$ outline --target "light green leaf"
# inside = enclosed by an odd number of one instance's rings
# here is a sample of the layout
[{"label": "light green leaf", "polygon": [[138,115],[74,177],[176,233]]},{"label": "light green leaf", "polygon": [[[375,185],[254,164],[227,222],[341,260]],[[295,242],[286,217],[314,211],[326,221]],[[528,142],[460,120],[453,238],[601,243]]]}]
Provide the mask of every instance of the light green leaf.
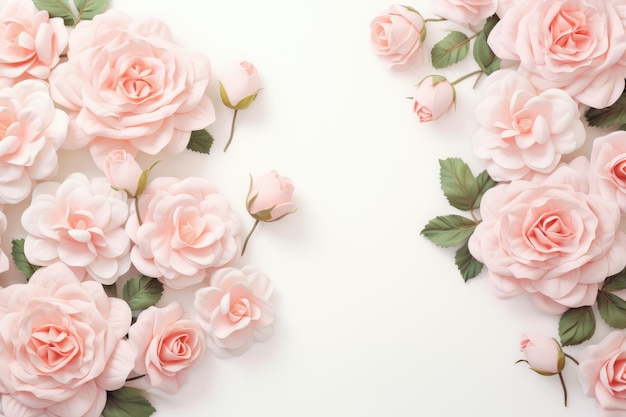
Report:
[{"label": "light green leaf", "polygon": [[589,306],[585,306],[585,307],[573,308],[565,312],[561,317],[559,323],[559,334],[562,347],[563,346],[577,345],[591,338],[595,331],[596,323],[592,308]]},{"label": "light green leaf", "polygon": [[125,386],[118,390],[107,392],[107,401],[104,409],[102,413],[103,417],[150,417],[156,410],[145,397],[142,390],[135,388]]},{"label": "light green leaf", "polygon": [[135,191],[136,196],[138,196],[142,194],[147,186],[149,175],[152,170],[160,161],[156,161],[147,169],[143,171],[138,179],[136,193]]},{"label": "light green leaf", "polygon": [[468,248],[468,243],[467,241],[456,251],[455,258],[455,262],[465,282],[477,276],[481,271],[483,267],[483,264],[474,258],[471,254]]},{"label": "light green leaf", "polygon": [[[444,160],[439,160],[440,168],[440,182],[442,191],[449,202],[453,207],[466,211],[475,208],[475,203],[478,199],[479,191],[479,185],[476,178],[473,175],[468,165],[459,158],[448,158]],[[486,181],[481,178],[481,182]]]},{"label": "light green leaf", "polygon": [[154,305],[159,301],[163,293],[163,286],[157,279],[141,275],[129,279],[124,286],[122,292],[122,297],[128,304],[133,311],[142,310]]},{"label": "light green leaf", "polygon": [[488,18],[483,28],[475,40],[473,48],[473,57],[481,69],[488,75],[492,73],[500,68],[501,60],[493,52],[489,46],[487,41],[489,34],[499,19],[497,15],[494,15]]},{"label": "light green leaf", "polygon": [[191,134],[189,142],[186,148],[192,151],[200,153],[209,154],[212,145],[214,140],[208,131],[204,129],[200,130],[194,131]]},{"label": "light green leaf", "polygon": [[474,200],[472,207],[474,209],[479,209],[482,197],[486,191],[496,186],[498,183],[491,178],[487,172],[488,171],[482,171],[476,178],[477,185],[478,187],[478,191],[477,195]]},{"label": "light green leaf", "polygon": [[444,68],[459,62],[466,57],[469,51],[469,38],[463,32],[453,31],[442,40],[435,44],[431,51],[432,64],[434,68],[439,69]]},{"label": "light green leaf", "polygon": [[22,272],[26,277],[27,280],[29,280],[33,274],[39,267],[30,263],[27,259],[24,252],[24,239],[12,239],[12,248],[11,253],[14,263],[18,270]]},{"label": "light green leaf", "polygon": [[420,233],[437,245],[441,247],[453,247],[464,243],[472,234],[476,226],[476,222],[465,217],[452,214],[454,215],[439,216],[429,221]]},{"label": "light green leaf", "polygon": [[605,291],[600,291],[597,296],[597,302],[600,315],[608,325],[614,328],[622,329],[626,328],[626,301],[613,293]]},{"label": "light green leaf", "polygon": [[95,16],[104,12],[108,5],[108,0],[33,0],[33,2],[38,9],[47,11],[50,17],[58,17],[63,18],[65,26],[74,26],[81,20],[90,20]]},{"label": "light green leaf", "polygon": [[626,124],[626,93],[623,92],[616,102],[610,106],[602,109],[597,109],[591,108],[586,111],[585,116],[590,126],[615,129],[625,124]]},{"label": "light green leaf", "polygon": [[606,278],[602,287],[602,291],[616,291],[626,289],[626,268],[614,275],[610,276]]}]

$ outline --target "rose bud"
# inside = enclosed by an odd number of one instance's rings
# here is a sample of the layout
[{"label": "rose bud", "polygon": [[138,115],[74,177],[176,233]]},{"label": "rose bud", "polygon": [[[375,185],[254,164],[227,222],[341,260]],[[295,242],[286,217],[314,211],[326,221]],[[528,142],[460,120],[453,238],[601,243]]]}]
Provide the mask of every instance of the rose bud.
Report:
[{"label": "rose bud", "polygon": [[453,86],[444,76],[433,75],[425,78],[419,83],[413,99],[414,101],[413,110],[419,118],[419,122],[427,122],[436,120],[449,111],[452,106],[455,102],[456,96],[455,90]]},{"label": "rose bud", "polygon": [[520,351],[525,355],[525,360],[520,360],[527,362],[532,370],[542,375],[548,376],[557,374],[561,372],[565,365],[565,355],[559,343],[554,339],[546,336],[534,334],[530,335],[523,334],[520,343]]},{"label": "rose bud", "polygon": [[136,161],[133,155],[124,150],[114,150],[107,155],[104,162],[104,172],[109,181],[116,188],[125,190],[129,195],[133,196],[136,194],[139,180],[142,174],[142,169]]},{"label": "rose bud", "polygon": [[296,206],[291,200],[293,195],[294,189],[291,179],[281,176],[274,170],[252,181],[248,195],[246,207],[251,216],[257,220],[268,222],[276,221],[289,214],[295,212]]},{"label": "rose bud", "polygon": [[415,10],[409,7],[398,5],[391,5],[388,9],[372,20],[370,25],[371,37],[371,43],[375,54],[382,58],[386,62],[389,67],[400,66],[410,63],[415,64],[421,64],[421,47],[426,36],[426,31],[423,17]]}]

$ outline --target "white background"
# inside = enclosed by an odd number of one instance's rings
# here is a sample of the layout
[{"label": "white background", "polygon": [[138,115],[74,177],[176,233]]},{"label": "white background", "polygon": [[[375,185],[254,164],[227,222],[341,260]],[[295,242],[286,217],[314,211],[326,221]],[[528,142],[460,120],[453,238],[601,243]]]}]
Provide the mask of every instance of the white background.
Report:
[{"label": "white background", "polygon": [[[278,222],[258,226],[242,263],[255,264],[274,280],[277,317],[272,339],[255,345],[244,356],[222,359],[208,355],[176,397],[150,392],[158,417],[185,416],[373,417],[386,416],[475,416],[488,417],[541,415],[586,417],[595,415],[594,401],[584,396],[576,378],[576,367],[569,361],[564,372],[570,394],[569,407],[565,409],[558,377],[541,377],[520,364],[519,335],[528,330],[556,337],[558,318],[536,312],[525,297],[505,302],[490,295],[485,274],[465,284],[454,265],[453,251],[437,248],[418,233],[430,218],[451,213],[438,185],[438,158],[462,156],[477,173],[486,166],[472,156],[470,138],[476,124],[472,120],[480,89],[471,90],[472,79],[459,84],[457,111],[431,124],[420,124],[411,110],[413,87],[424,75],[435,72],[429,65],[400,71],[388,70],[369,46],[369,22],[391,3],[380,0],[319,0],[305,3],[282,0],[201,1],[197,0],[114,0],[113,5],[133,15],[148,14],[167,21],[180,44],[206,52],[212,61],[214,75],[208,93],[216,104],[218,121],[207,129],[217,138],[211,156],[188,153],[175,158],[143,158],[143,164],[162,159],[152,175],[205,176],[216,181],[239,214],[246,231],[253,223],[243,207],[250,177],[275,169],[294,180],[299,211]],[[232,114],[219,100],[217,80],[226,64],[246,59],[258,66],[262,90],[253,106],[239,115],[235,140],[226,154],[222,153]],[[57,179],[76,169],[93,169],[89,160],[67,151]],[[447,23],[428,23],[428,48],[451,26]],[[440,72],[454,79],[476,68],[469,62]],[[431,17],[428,1],[416,0],[411,5]],[[189,302],[189,294],[167,294],[164,301],[179,299]],[[18,219],[22,205],[5,209],[12,219]],[[20,281],[13,270],[2,281]],[[601,325],[594,342],[607,332]],[[566,348],[575,357],[582,348]],[[11,240],[3,236],[5,252]]]}]

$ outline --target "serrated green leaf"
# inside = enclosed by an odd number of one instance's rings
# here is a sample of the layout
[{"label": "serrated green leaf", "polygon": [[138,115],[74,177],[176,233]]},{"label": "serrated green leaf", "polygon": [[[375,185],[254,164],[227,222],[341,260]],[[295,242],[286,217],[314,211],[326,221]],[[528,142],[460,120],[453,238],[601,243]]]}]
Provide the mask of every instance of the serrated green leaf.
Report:
[{"label": "serrated green leaf", "polygon": [[459,62],[466,57],[469,51],[469,38],[463,32],[453,31],[440,41],[435,44],[431,51],[432,64],[434,68],[439,69],[444,68]]},{"label": "serrated green leaf", "polygon": [[[63,18],[65,26],[74,26],[81,20],[90,20],[95,16],[105,11],[108,6],[108,0],[36,0],[32,1],[38,9],[47,11],[50,17],[58,17]],[[74,2],[70,5],[69,1]]]},{"label": "serrated green leaf", "polygon": [[622,93],[618,100],[610,106],[602,109],[597,109],[591,108],[586,111],[585,117],[589,124],[591,126],[603,128],[616,128],[625,124],[626,124],[626,94]]},{"label": "serrated green leaf", "polygon": [[468,165],[461,158],[448,158],[444,160],[439,160],[440,168],[440,182],[441,188],[445,196],[451,205],[456,208],[467,211],[473,209],[479,193],[479,189],[477,180],[472,173]]},{"label": "serrated green leaf", "polygon": [[483,28],[475,40],[473,48],[473,57],[481,69],[488,75],[499,69],[501,61],[493,52],[489,46],[487,41],[489,34],[499,19],[496,14],[488,18]]},{"label": "serrated green leaf", "polygon": [[192,151],[205,154],[209,154],[212,145],[214,140],[208,131],[204,129],[200,130],[194,131],[191,134],[189,142],[186,148]]},{"label": "serrated green leaf", "polygon": [[572,308],[565,312],[561,317],[559,323],[559,333],[561,345],[566,346],[576,345],[588,340],[593,336],[596,327],[596,323],[592,308],[589,306],[585,306],[586,307]]},{"label": "serrated green leaf", "polygon": [[597,302],[600,315],[608,325],[614,328],[622,329],[626,328],[626,301],[613,293],[605,291],[599,291],[597,297]]},{"label": "serrated green leaf", "polygon": [[468,243],[467,241],[456,251],[455,258],[455,262],[465,282],[477,276],[481,271],[483,267],[483,264],[474,258],[471,254],[468,248]]},{"label": "serrated green leaf", "polygon": [[133,311],[142,310],[154,305],[159,301],[163,293],[163,284],[158,281],[157,279],[141,275],[129,279],[124,286],[122,292],[122,297],[128,304]]},{"label": "serrated green leaf", "polygon": [[30,263],[27,259],[24,252],[24,239],[13,239],[11,253],[13,261],[18,270],[22,272],[25,276],[28,281],[33,274],[39,267]]},{"label": "serrated green leaf", "polygon": [[621,271],[613,275],[606,278],[602,287],[602,291],[616,291],[626,289],[626,268]]},{"label": "serrated green leaf", "polygon": [[499,184],[492,179],[486,171],[482,171],[476,178],[476,182],[478,187],[478,192],[474,200],[472,207],[474,209],[479,209],[482,198],[485,192]]},{"label": "serrated green leaf", "polygon": [[420,233],[437,245],[441,247],[451,247],[459,245],[465,242],[472,234],[476,226],[476,222],[470,219],[458,215],[452,214],[453,215],[438,216],[427,223]]},{"label": "serrated green leaf", "polygon": [[125,386],[118,390],[107,392],[107,399],[105,407],[102,413],[103,417],[148,417],[153,414],[156,410],[145,397],[143,391],[136,388]]}]

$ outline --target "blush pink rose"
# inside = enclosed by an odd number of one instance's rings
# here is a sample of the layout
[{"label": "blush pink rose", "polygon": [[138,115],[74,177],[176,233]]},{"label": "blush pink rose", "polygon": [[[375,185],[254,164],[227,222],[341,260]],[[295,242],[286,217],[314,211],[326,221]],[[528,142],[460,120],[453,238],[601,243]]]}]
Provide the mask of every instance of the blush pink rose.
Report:
[{"label": "blush pink rose", "polygon": [[126,226],[126,231],[134,243],[131,253],[131,259],[134,266],[145,275],[156,278],[167,286],[178,289],[201,283],[216,269],[227,265],[238,258],[240,224],[225,197],[219,194],[216,185],[205,178],[189,177],[182,180],[171,177],[159,177],[150,182],[139,198],[140,222],[134,207]]},{"label": "blush pink rose", "polygon": [[394,4],[370,22],[371,42],[375,54],[382,58],[389,67],[400,66],[411,64],[419,65],[422,60],[421,47],[426,36],[426,31],[423,17],[414,9],[400,5]]},{"label": "blush pink rose", "polygon": [[46,179],[55,174],[58,166],[57,151],[63,144],[67,135],[68,119],[67,113],[55,108],[45,82],[37,80],[26,80],[0,90],[0,203],[15,204],[27,198],[31,191],[34,181]]},{"label": "blush pink rose", "polygon": [[31,78],[45,79],[49,76],[51,68],[57,65],[60,55],[64,50],[68,41],[68,33],[61,18],[49,18],[48,12],[37,10],[32,1],[24,0],[4,0],[0,6],[0,78],[6,78],[16,80]]},{"label": "blush pink rose", "polygon": [[559,314],[570,308],[593,305],[599,288],[606,277],[621,271],[626,265],[626,235],[619,230],[620,214],[618,205],[597,194],[590,193],[588,160],[580,156],[568,165],[564,164],[548,175],[538,176],[531,181],[519,180],[506,184],[501,184],[487,191],[483,197],[480,208],[482,221],[476,228],[469,241],[469,249],[472,255],[487,267],[490,285],[499,297],[508,298],[527,293],[538,307],[549,313]]},{"label": "blush pink rose", "polygon": [[624,0],[529,0],[514,2],[491,32],[488,41],[495,54],[502,59],[519,61],[519,71],[540,91],[556,88],[562,89],[579,102],[597,108],[604,108],[614,103],[624,90],[626,71],[626,42]]},{"label": "blush pink rose", "polygon": [[599,344],[587,346],[579,356],[578,376],[584,392],[588,396],[596,399],[599,417],[622,417],[626,412],[626,338],[622,331],[613,331],[604,338]]},{"label": "blush pink rose", "polygon": [[562,371],[565,365],[565,356],[559,343],[553,338],[537,334],[522,334],[520,342],[520,350],[524,355],[526,361],[534,371],[543,375],[552,375],[557,374]]},{"label": "blush pink rose", "polygon": [[227,354],[239,355],[249,349],[255,340],[264,340],[271,336],[274,319],[274,308],[269,299],[273,288],[270,279],[264,274],[251,266],[246,266],[241,269],[231,268],[224,268],[217,271],[211,276],[210,286],[196,290],[194,306],[208,335],[209,347],[216,353],[220,355]]},{"label": "blush pink rose", "polygon": [[131,197],[136,194],[139,179],[143,171],[135,159],[133,155],[124,150],[118,150],[110,151],[104,161],[104,172],[110,183],[115,186],[124,189]]},{"label": "blush pink rose", "polygon": [[225,70],[220,83],[220,92],[222,101],[227,107],[238,110],[242,110],[248,108],[256,96],[259,91],[258,80],[258,73],[256,68],[251,62],[243,61],[244,62],[228,66]]},{"label": "blush pink rose", "polygon": [[293,201],[294,186],[291,179],[280,175],[274,170],[253,180],[248,194],[246,206],[248,211],[253,218],[261,221],[270,222],[278,220],[287,215],[293,213],[296,209],[296,205]]},{"label": "blush pink rose", "polygon": [[490,160],[488,168],[489,175],[496,181],[509,181],[521,178],[534,172],[548,173],[555,169],[563,156],[579,149],[584,143],[586,136],[577,103],[564,91],[556,89],[538,92],[527,79],[514,70],[502,70],[492,74],[487,80],[486,95],[475,111],[479,126],[473,137],[473,149],[477,157]]},{"label": "blush pink rose", "polygon": [[205,335],[202,327],[187,314],[179,303],[175,302],[161,308],[151,307],[141,312],[138,317],[136,323],[131,326],[129,333],[129,341],[137,353],[134,371],[147,377],[151,386],[171,394],[175,394],[186,381],[186,371],[203,358],[205,349]]},{"label": "blush pink rose", "polygon": [[420,82],[413,97],[413,110],[418,117],[420,122],[427,122],[437,120],[451,109],[455,101],[455,89],[445,77],[439,76],[429,76]]},{"label": "blush pink rose", "polygon": [[498,6],[498,0],[435,0],[431,2],[431,10],[434,14],[456,23],[463,24],[475,25],[480,23],[490,16],[494,14]]},{"label": "blush pink rose", "polygon": [[[7,271],[9,268],[9,260],[7,256],[0,247],[0,273]],[[7,227],[7,219],[0,205],[0,238],[5,231],[6,231]],[[1,244],[1,239],[0,242]]]},{"label": "blush pink rose", "polygon": [[81,21],[73,31],[69,44],[68,62],[60,64],[50,75],[52,97],[59,104],[67,109],[70,116],[70,132],[64,146],[68,149],[76,149],[88,145],[96,163],[101,168],[105,157],[112,150],[121,148],[134,153],[139,151],[154,155],[162,150],[176,155],[186,148],[192,131],[202,129],[216,120],[211,99],[205,94],[210,78],[210,63],[205,55],[184,49],[176,44],[168,27],[162,22],[151,17],[132,18],[116,10],[109,10],[90,21]]},{"label": "blush pink rose", "polygon": [[125,193],[121,191],[114,191],[104,177],[90,180],[81,173],[75,173],[68,176],[62,183],[52,182],[41,183],[34,189],[31,205],[22,213],[21,222],[27,233],[24,245],[24,251],[29,262],[35,265],[50,265],[57,262],[62,262],[74,268],[76,273],[82,270],[92,278],[104,284],[112,284],[130,268],[130,238],[125,234],[124,226],[129,212]]},{"label": "blush pink rose", "polygon": [[121,388],[134,365],[135,352],[125,337],[129,329],[131,321],[131,311],[127,304],[121,299],[107,297],[102,285],[94,281],[80,281],[67,266],[59,263],[39,269],[33,274],[28,284],[14,284],[0,290],[0,394],[2,398],[2,408],[5,415],[20,417],[42,416],[59,417],[99,417],[104,407],[107,396],[106,392]]},{"label": "blush pink rose", "polygon": [[598,185],[599,192],[606,198],[615,201],[621,209],[622,213],[626,213],[626,132],[621,131],[617,131],[601,137],[596,138],[593,142],[593,146],[590,158],[591,169],[591,173]]}]

